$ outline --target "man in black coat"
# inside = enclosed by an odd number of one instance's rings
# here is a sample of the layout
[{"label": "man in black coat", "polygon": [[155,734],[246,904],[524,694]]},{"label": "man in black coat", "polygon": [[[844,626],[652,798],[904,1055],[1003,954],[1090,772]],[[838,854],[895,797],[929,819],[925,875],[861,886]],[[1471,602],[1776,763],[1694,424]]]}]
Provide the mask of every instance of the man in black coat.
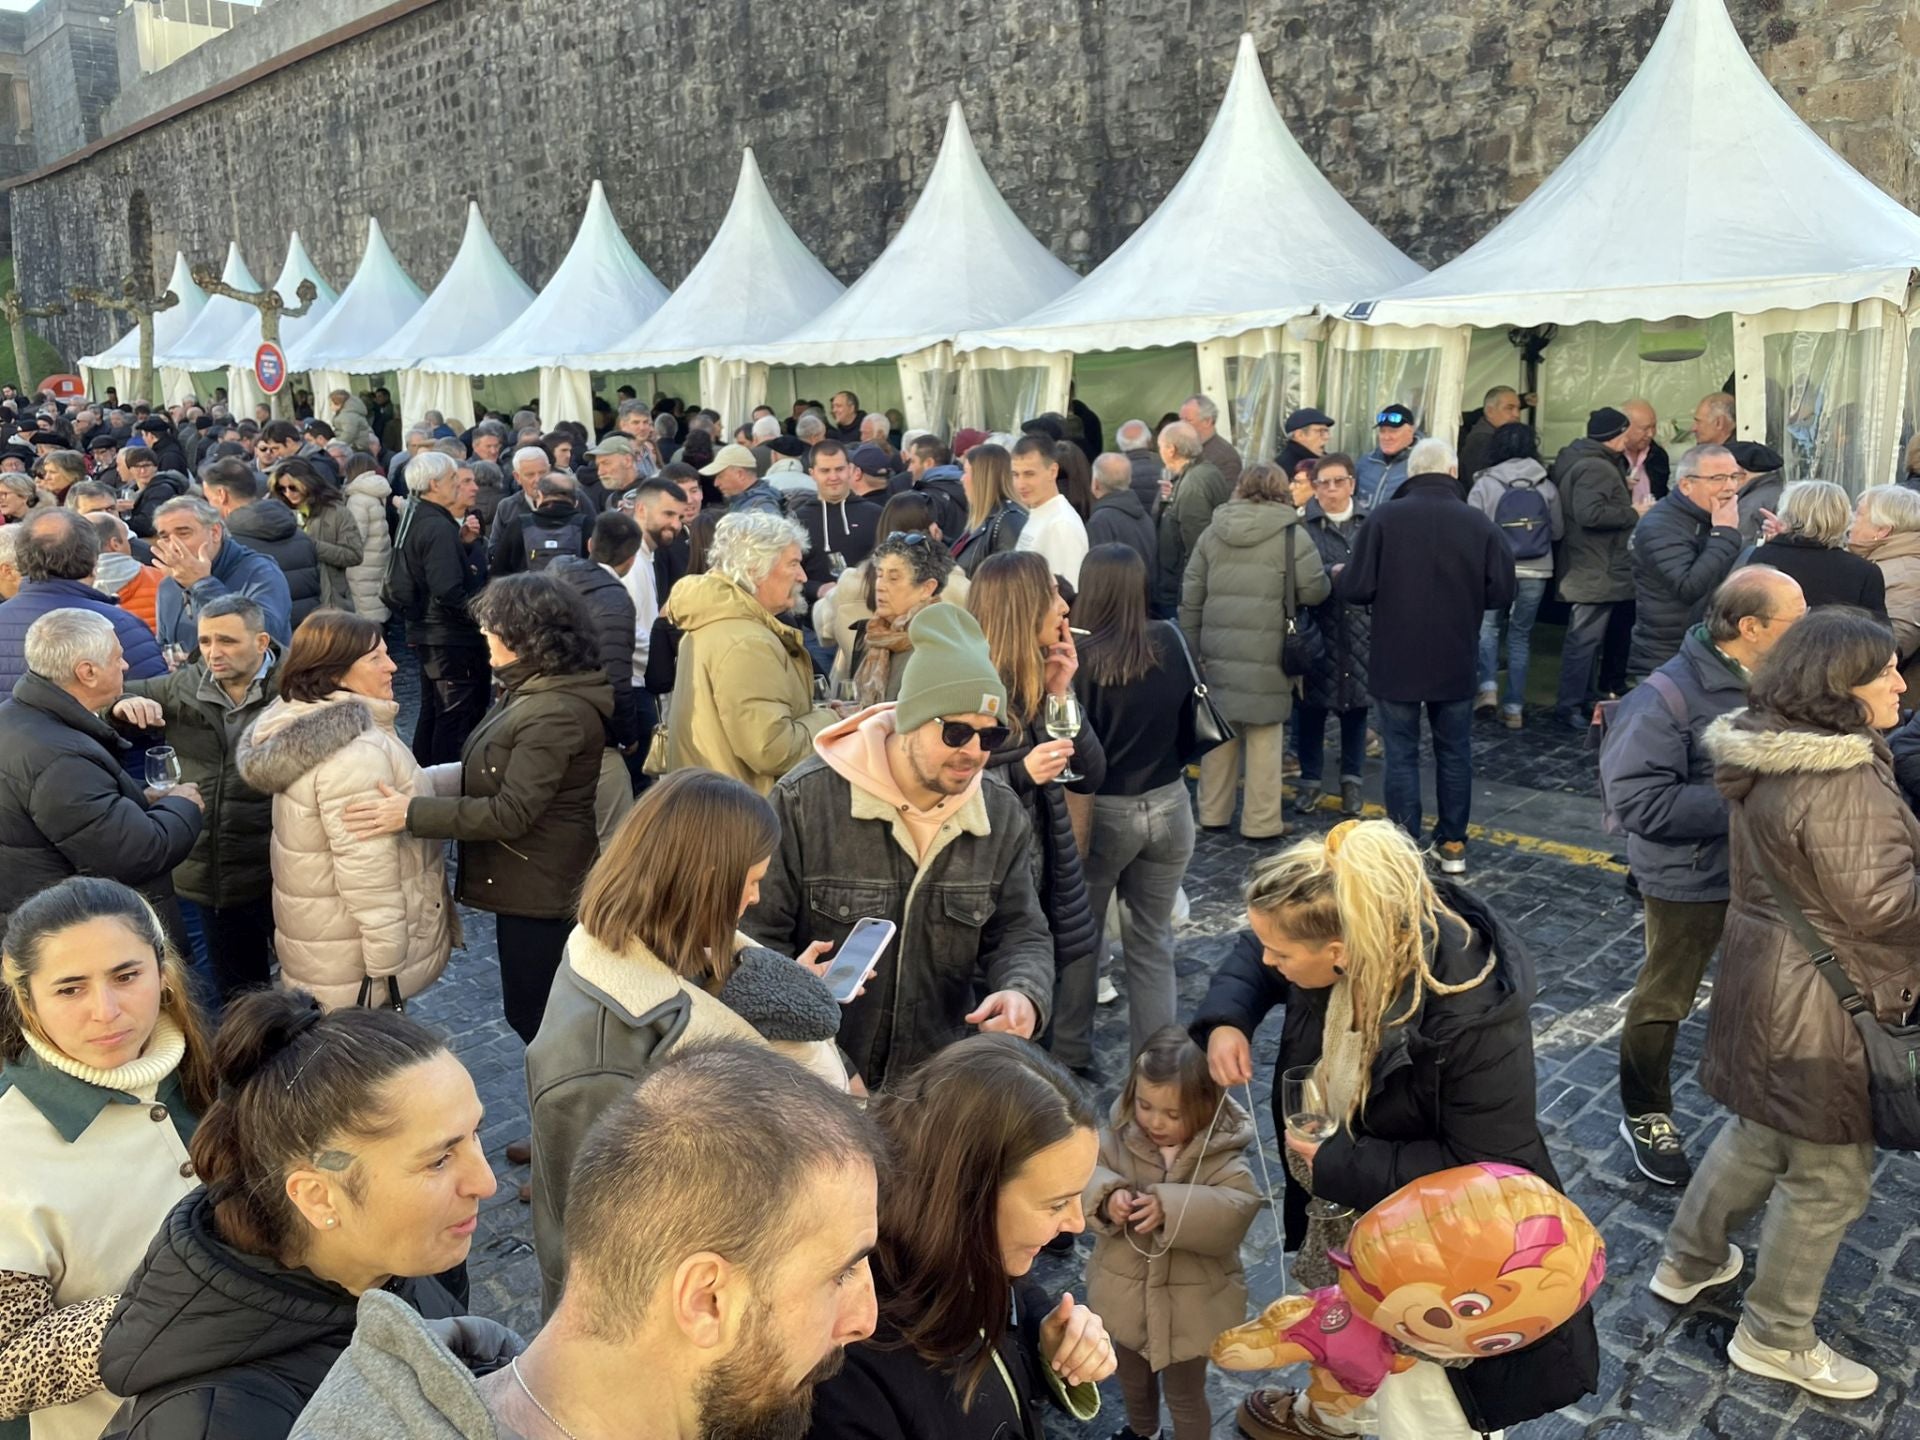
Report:
[{"label": "man in black coat", "polygon": [[1516,591],[1512,551],[1489,516],[1466,503],[1456,478],[1457,459],[1449,442],[1429,437],[1412,448],[1408,478],[1361,528],[1350,561],[1335,582],[1335,594],[1345,602],[1373,606],[1368,687],[1378,706],[1385,751],[1385,800],[1388,816],[1418,840],[1422,832],[1419,744],[1420,715],[1425,708],[1433,736],[1439,813],[1433,835],[1443,873],[1463,874],[1472,785],[1471,708],[1477,684],[1478,635],[1485,610],[1506,607]]},{"label": "man in black coat", "polygon": [[1486,457],[1494,432],[1504,425],[1519,422],[1522,412],[1521,398],[1512,386],[1496,385],[1486,392],[1480,412],[1461,439],[1459,469],[1460,477],[1470,489],[1473,481],[1487,464]]},{"label": "man in black coat", "polygon": [[1158,538],[1156,525],[1132,488],[1132,465],[1126,456],[1109,452],[1096,457],[1092,467],[1092,505],[1086,523],[1088,548],[1105,544],[1126,545],[1141,555],[1150,577],[1156,572]]},{"label": "man in black coat", "polygon": [[243,460],[226,459],[210,463],[201,480],[206,498],[222,515],[227,532],[250,550],[273,561],[285,575],[291,607],[290,620],[294,629],[319,606],[322,588],[319,556],[313,541],[301,529],[294,511],[274,496],[263,496],[260,478]]},{"label": "man in black coat", "polygon": [[1282,422],[1286,440],[1279,452],[1277,463],[1284,474],[1292,478],[1300,464],[1314,462],[1326,454],[1335,422],[1331,416],[1315,408],[1308,407],[1295,410]]},{"label": "man in black coat", "polygon": [[420,711],[413,739],[413,752],[422,765],[458,762],[467,735],[485,711],[490,689],[487,645],[469,611],[469,600],[485,586],[488,571],[477,516],[468,513],[478,491],[470,472],[461,471],[449,456],[430,450],[415,457],[408,470],[408,485],[415,493],[394,545],[386,596],[389,608],[405,619],[407,638],[419,656],[423,678]]},{"label": "man in black coat", "polygon": [[801,495],[791,507],[791,518],[805,529],[810,542],[802,561],[806,577],[802,595],[809,610],[822,591],[830,589],[840,580],[834,556],[849,569],[865,562],[875,543],[882,504],[852,493],[854,475],[844,447],[838,441],[824,440],[812,448],[809,473],[816,487],[814,496]]},{"label": "man in black coat", "polygon": [[46,612],[28,628],[25,645],[27,669],[0,710],[0,922],[34,893],[75,874],[103,875],[142,891],[177,941],[185,939],[171,881],[172,870],[189,854],[202,827],[202,800],[196,787],[181,783],[165,793],[144,790],[120,765],[128,745],[99,714],[122,697],[125,663],[113,622],[92,610],[60,609]]},{"label": "man in black coat", "polygon": [[1162,497],[1162,483],[1166,476],[1165,466],[1159,453],[1153,431],[1143,420],[1131,419],[1122,423],[1115,432],[1116,446],[1129,461],[1132,488],[1146,512],[1157,520]]},{"label": "man in black coat", "polygon": [[1719,445],[1697,445],[1683,454],[1675,468],[1673,489],[1641,518],[1632,535],[1631,554],[1636,609],[1628,671],[1633,677],[1645,677],[1679,652],[1686,630],[1700,619],[1712,594],[1731,571],[1745,545],[1737,522],[1741,468],[1730,451]]},{"label": "man in black coat", "polygon": [[600,646],[602,663],[614,693],[613,733],[615,742],[623,752],[629,752],[639,739],[634,670],[636,647],[636,605],[625,581],[641,553],[641,527],[627,514],[611,510],[596,518],[589,540],[589,558],[564,557],[553,561],[549,573],[579,591],[593,617]]}]

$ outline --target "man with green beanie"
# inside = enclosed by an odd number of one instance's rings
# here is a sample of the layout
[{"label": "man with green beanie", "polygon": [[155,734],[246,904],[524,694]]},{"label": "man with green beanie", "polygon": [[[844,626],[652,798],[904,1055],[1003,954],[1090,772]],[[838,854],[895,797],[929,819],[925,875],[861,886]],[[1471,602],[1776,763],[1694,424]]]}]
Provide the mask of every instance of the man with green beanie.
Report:
[{"label": "man with green beanie", "polygon": [[[1034,886],[1031,829],[1021,805],[1003,779],[986,773],[987,754],[1009,740],[1006,693],[977,622],[959,606],[939,603],[925,607],[908,626],[911,647],[897,702],[874,706],[821,732],[813,755],[785,774],[769,795],[781,822],[781,843],[741,928],[761,942],[796,956],[818,940],[841,944],[861,918],[888,918],[899,930],[859,997],[844,1010],[839,1041],[870,1088],[911,1067],[975,1027],[1031,1038],[1043,1028],[1053,992],[1053,945]],[[985,972],[989,994],[976,1001],[973,976]]]}]

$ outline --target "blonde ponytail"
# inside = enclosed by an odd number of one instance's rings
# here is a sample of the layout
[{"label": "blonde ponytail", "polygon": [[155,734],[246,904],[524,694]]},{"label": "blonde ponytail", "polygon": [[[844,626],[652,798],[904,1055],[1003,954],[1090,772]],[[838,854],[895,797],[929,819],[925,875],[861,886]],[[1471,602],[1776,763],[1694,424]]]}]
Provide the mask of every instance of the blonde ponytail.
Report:
[{"label": "blonde ponytail", "polygon": [[[1258,863],[1246,891],[1247,908],[1274,923],[1289,938],[1313,945],[1343,941],[1344,964],[1361,1075],[1369,1074],[1385,1030],[1408,1023],[1417,1015],[1425,993],[1457,994],[1480,985],[1494,969],[1494,955],[1474,978],[1457,986],[1443,983],[1433,975],[1427,956],[1446,925],[1468,935],[1467,922],[1442,903],[1428,876],[1419,850],[1403,831],[1388,821],[1345,821],[1323,837],[1304,840]],[[1400,1014],[1387,1014],[1403,991],[1410,992]],[[1350,1112],[1364,1099],[1365,1085],[1354,1090]]]}]

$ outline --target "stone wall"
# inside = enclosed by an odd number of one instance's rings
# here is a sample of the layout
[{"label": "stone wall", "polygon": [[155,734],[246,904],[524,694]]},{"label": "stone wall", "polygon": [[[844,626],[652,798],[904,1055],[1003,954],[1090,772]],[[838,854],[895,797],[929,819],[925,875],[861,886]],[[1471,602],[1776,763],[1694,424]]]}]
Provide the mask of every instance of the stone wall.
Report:
[{"label": "stone wall", "polygon": [[36,162],[43,166],[102,137],[101,116],[119,90],[119,68],[115,22],[124,0],[42,0],[26,17],[26,56],[35,108],[33,134]]},{"label": "stone wall", "polygon": [[[1618,94],[1654,36],[1666,0],[1049,0],[851,0],[804,15],[766,0],[430,0],[405,15],[15,190],[12,224],[24,289],[38,299],[73,281],[108,282],[128,268],[126,213],[137,189],[152,208],[152,267],[164,276],[175,248],[216,265],[233,237],[263,280],[276,271],[294,227],[336,285],[348,280],[372,211],[416,279],[431,286],[457,248],[465,200],[477,198],[507,256],[538,286],[566,251],[591,179],[601,178],[635,248],[669,285],[684,277],[724,213],[743,144],[753,143],[770,186],[803,239],[843,278],[855,278],[897,227],[932,162],[948,100],[961,98],[987,166],[1018,213],[1062,258],[1083,270],[1110,252],[1164,196],[1195,151],[1222,92],[1239,32],[1251,27],[1287,122],[1334,183],[1395,242],[1429,265],[1447,259],[1483,234],[1565,157]],[[1920,161],[1909,138],[1920,119],[1920,0],[1731,0],[1735,22],[1773,83],[1831,144],[1907,204],[1920,201]],[[364,16],[363,0],[300,0],[277,5],[181,62],[236,73],[268,28],[298,12]],[[62,350],[80,354],[113,332],[111,319],[81,312],[51,327]],[[1775,197],[1708,196],[1736,223],[1764,224]]]}]

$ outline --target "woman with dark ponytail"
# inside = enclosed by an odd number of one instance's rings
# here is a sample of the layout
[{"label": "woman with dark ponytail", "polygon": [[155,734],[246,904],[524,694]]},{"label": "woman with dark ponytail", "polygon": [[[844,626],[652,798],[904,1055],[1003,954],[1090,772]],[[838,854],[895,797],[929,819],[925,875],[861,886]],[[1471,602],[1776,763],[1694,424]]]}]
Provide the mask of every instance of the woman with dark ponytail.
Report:
[{"label": "woman with dark ponytail", "polygon": [[31,896],[9,918],[0,968],[0,1250],[0,1433],[15,1434],[10,1422],[24,1417],[33,1440],[96,1440],[119,1403],[102,1385],[98,1365],[102,1333],[125,1284],[171,1206],[197,1184],[186,1146],[215,1089],[209,1046],[179,957],[169,948],[156,914],[138,892],[104,877],[73,877]]},{"label": "woman with dark ponytail", "polygon": [[229,1007],[213,1052],[220,1093],[195,1132],[190,1155],[204,1186],[174,1205],[114,1313],[101,1348],[101,1372],[108,1388],[135,1401],[111,1433],[119,1440],[282,1440],[353,1334],[358,1296],[382,1288],[433,1320],[464,1313],[464,1279],[453,1290],[438,1277],[465,1265],[481,1202],[497,1189],[477,1136],[482,1110],[470,1076],[439,1037],[399,1012],[361,1007],[328,1011],[301,991],[251,992]]}]

